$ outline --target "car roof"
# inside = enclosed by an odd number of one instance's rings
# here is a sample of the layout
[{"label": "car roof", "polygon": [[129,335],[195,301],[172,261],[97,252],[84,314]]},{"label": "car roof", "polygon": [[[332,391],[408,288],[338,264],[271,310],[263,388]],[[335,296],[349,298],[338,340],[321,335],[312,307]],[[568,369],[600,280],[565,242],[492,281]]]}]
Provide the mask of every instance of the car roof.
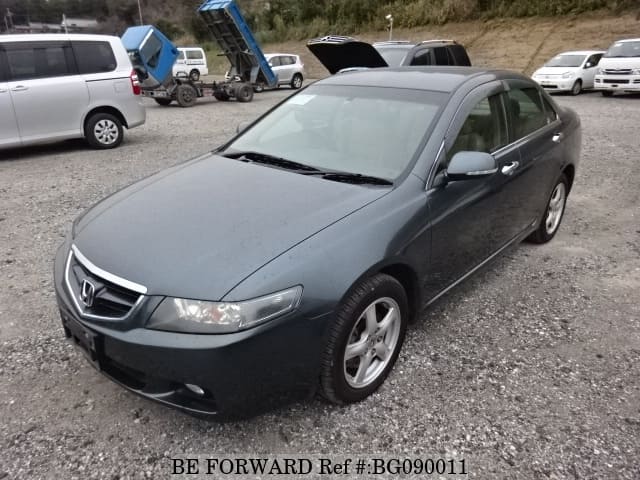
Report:
[{"label": "car roof", "polygon": [[640,41],[640,38],[630,38],[628,39],[624,39],[613,42],[615,45],[615,43],[632,42],[636,42]]},{"label": "car roof", "polygon": [[0,35],[0,43],[10,42],[33,41],[67,41],[94,40],[92,41],[100,40],[104,41],[109,40],[120,40],[120,38],[115,36],[94,34],[79,34],[71,33],[73,34],[59,33],[48,33],[44,34],[18,34]]},{"label": "car roof", "polygon": [[487,80],[518,79],[530,80],[528,78],[518,73],[502,70],[475,67],[429,66],[427,67],[409,67],[379,68],[360,70],[343,73],[326,78],[316,83],[326,85],[365,86],[434,91],[449,93],[453,92],[469,80],[475,77],[487,76]]}]

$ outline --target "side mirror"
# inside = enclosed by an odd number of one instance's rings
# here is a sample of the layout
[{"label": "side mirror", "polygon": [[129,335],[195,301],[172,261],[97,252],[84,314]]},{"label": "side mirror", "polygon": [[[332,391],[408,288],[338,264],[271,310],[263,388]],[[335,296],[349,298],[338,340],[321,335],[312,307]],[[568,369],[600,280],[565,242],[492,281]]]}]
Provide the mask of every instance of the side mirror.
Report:
[{"label": "side mirror", "polygon": [[451,160],[447,169],[446,174],[447,178],[454,181],[459,180],[470,180],[485,177],[496,173],[498,170],[497,162],[493,156],[485,152],[467,151],[462,151],[455,154]]},{"label": "side mirror", "polygon": [[592,67],[593,66],[592,63],[588,62],[586,63],[584,68],[587,69]]},{"label": "side mirror", "polygon": [[247,129],[247,128],[251,123],[251,121],[247,121],[242,121],[237,124],[236,130],[236,134],[240,134],[242,132]]}]

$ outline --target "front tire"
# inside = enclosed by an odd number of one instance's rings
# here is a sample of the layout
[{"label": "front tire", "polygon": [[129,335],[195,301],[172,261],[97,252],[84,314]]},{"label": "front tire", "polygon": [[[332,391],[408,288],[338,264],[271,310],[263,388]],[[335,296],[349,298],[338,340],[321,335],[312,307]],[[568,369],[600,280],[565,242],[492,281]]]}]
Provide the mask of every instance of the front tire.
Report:
[{"label": "front tire", "polygon": [[158,104],[162,106],[168,106],[172,103],[172,99],[168,97],[158,97],[153,100]]},{"label": "front tire", "polygon": [[245,83],[246,84],[241,84],[236,87],[235,92],[235,96],[237,101],[243,103],[250,102],[253,98],[254,94],[254,90],[250,85]]},{"label": "front tire", "polygon": [[571,95],[576,96],[580,94],[582,90],[582,82],[579,78],[573,85],[571,91]]},{"label": "front tire", "polygon": [[378,389],[386,378],[396,361],[403,343],[408,319],[408,302],[405,290],[395,278],[385,274],[377,274],[359,284],[343,302],[337,312],[335,321],[331,328],[328,341],[323,355],[320,382],[320,393],[332,403],[345,404],[361,401]]},{"label": "front tire", "polygon": [[303,81],[303,77],[300,73],[296,73],[293,77],[290,84],[291,88],[295,89],[299,89],[302,87]]},{"label": "front tire", "polygon": [[562,174],[555,184],[545,210],[545,214],[541,220],[537,230],[530,235],[527,240],[533,243],[541,244],[549,242],[555,235],[558,230],[564,214],[569,187],[568,180],[565,174]]},{"label": "front tire", "polygon": [[88,118],[85,125],[85,137],[90,146],[97,149],[108,149],[117,147],[122,143],[123,137],[123,127],[121,121],[114,115],[107,113],[97,113]]}]

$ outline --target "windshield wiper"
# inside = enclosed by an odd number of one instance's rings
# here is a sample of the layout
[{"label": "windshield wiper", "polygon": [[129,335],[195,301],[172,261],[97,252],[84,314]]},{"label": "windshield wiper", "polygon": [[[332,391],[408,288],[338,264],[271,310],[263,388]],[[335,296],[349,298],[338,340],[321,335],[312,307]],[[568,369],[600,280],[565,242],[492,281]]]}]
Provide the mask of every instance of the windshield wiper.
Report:
[{"label": "windshield wiper", "polygon": [[354,173],[338,172],[327,172],[321,174],[323,179],[340,182],[356,184],[388,185],[393,185],[393,182],[382,178]]},{"label": "windshield wiper", "polygon": [[225,153],[219,154],[227,158],[236,159],[247,162],[252,162],[269,165],[272,165],[295,171],[314,173],[325,173],[316,168],[297,162],[268,154],[252,151],[239,151],[241,152]]}]

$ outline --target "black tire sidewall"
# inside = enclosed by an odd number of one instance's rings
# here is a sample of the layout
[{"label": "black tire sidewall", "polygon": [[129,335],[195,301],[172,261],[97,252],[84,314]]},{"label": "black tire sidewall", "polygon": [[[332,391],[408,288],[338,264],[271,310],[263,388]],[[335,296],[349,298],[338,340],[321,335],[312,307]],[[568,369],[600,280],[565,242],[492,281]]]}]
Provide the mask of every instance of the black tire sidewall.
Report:
[{"label": "black tire sidewall", "polygon": [[[303,78],[301,74],[297,73],[292,77],[291,84],[291,88],[296,89],[298,89],[302,87]],[[296,79],[300,79],[300,85],[298,86],[296,86]]]},{"label": "black tire sidewall", "polygon": [[[325,381],[329,380],[337,401],[343,403],[351,403],[361,401],[377,390],[382,384],[393,367],[400,353],[406,332],[408,313],[408,301],[406,293],[401,284],[392,277],[385,275],[379,275],[363,283],[360,288],[354,289],[339,309],[335,327],[339,328],[335,343],[329,346],[332,363],[328,376]],[[376,300],[385,297],[389,297],[395,300],[400,308],[401,322],[399,337],[396,348],[392,355],[391,360],[375,381],[362,389],[355,389],[347,383],[344,372],[344,357],[346,346],[355,323],[367,307]],[[353,305],[354,296],[358,297]]]},{"label": "black tire sidewall", "polygon": [[[118,147],[122,143],[124,134],[122,122],[114,115],[107,113],[95,113],[88,118],[85,125],[85,137],[90,146],[96,149],[109,149]],[[118,132],[118,137],[116,141],[111,144],[102,144],[95,136],[94,129],[96,124],[102,119],[108,119],[116,124]]]},{"label": "black tire sidewall", "polygon": [[189,79],[193,81],[198,81],[200,78],[200,72],[196,69],[194,69],[190,71],[189,75]]},{"label": "black tire sidewall", "polygon": [[[176,94],[176,100],[178,104],[182,107],[189,107],[193,106],[196,102],[197,98],[197,93],[194,87],[190,85],[186,84],[182,84],[177,87]],[[190,89],[192,97],[190,101],[184,101],[182,98],[182,92],[185,92]]]},{"label": "black tire sidewall", "polygon": [[[579,78],[578,80],[576,80],[571,90],[571,94],[575,96],[580,94],[582,89],[582,82]],[[579,87],[577,91],[576,90],[576,86],[579,85]]]}]

